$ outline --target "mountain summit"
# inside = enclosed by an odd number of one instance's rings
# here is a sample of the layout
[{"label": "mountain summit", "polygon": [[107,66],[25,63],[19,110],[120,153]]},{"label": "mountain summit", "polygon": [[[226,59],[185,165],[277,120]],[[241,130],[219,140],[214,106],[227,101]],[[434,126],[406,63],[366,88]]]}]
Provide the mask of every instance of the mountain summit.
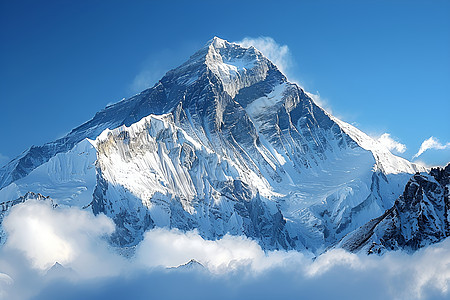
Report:
[{"label": "mountain summit", "polygon": [[243,235],[256,239],[264,249],[306,249],[319,252],[333,245],[348,233],[381,214],[393,205],[411,175],[425,169],[392,154],[380,144],[354,127],[334,117],[315,104],[312,98],[301,88],[287,79],[270,60],[254,47],[247,48],[215,37],[179,67],[171,70],[154,86],[130,98],[109,106],[62,138],[38,147],[33,146],[0,170],[0,203],[17,200],[28,192],[40,193],[53,199],[58,205],[79,206],[96,214],[103,213],[115,220],[117,229],[110,241],[117,246],[134,246],[141,240],[144,232],[153,227],[178,228],[182,230],[197,230],[205,239],[218,239],[226,234]]}]

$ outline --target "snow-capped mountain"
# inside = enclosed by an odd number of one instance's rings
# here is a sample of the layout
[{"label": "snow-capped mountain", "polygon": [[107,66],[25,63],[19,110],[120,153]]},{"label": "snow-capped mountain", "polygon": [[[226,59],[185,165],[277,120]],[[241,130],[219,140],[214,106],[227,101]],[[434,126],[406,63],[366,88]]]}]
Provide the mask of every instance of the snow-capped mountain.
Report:
[{"label": "snow-capped mountain", "polygon": [[450,164],[443,168],[432,168],[429,174],[415,174],[408,182],[402,195],[395,201],[394,205],[378,218],[371,220],[366,224],[344,237],[337,246],[353,252],[363,251],[367,253],[374,253],[381,254],[388,250],[394,250],[403,249],[409,251],[414,251],[425,246],[441,241],[450,235],[450,200],[449,196],[450,180]]},{"label": "snow-capped mountain", "polygon": [[310,96],[297,85],[289,82],[273,63],[254,47],[247,48],[215,37],[181,66],[168,72],[156,85],[131,98],[109,106],[62,138],[38,147],[33,146],[0,170],[0,203],[11,201],[31,192],[49,196],[59,205],[77,206],[110,216],[117,224],[117,231],[111,238],[112,243],[121,246],[132,246],[140,241],[145,230],[156,226],[187,230],[196,229],[206,239],[218,239],[227,233],[255,238],[265,249],[307,249],[318,252],[334,244],[347,234],[391,208],[412,173],[427,171],[423,168],[392,154],[380,144],[354,127],[332,116],[316,105]]}]

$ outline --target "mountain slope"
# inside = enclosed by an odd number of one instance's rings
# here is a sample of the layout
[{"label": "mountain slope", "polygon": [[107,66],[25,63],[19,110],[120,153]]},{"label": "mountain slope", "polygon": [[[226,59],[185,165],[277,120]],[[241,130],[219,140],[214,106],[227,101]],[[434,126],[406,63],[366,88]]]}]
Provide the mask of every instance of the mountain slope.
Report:
[{"label": "mountain slope", "polygon": [[383,253],[387,250],[393,250],[404,249],[410,251],[414,251],[425,246],[438,242],[450,235],[450,219],[449,215],[450,209],[449,189],[450,185],[450,164],[443,168],[433,168],[429,174],[415,174],[408,182],[403,193],[396,201],[393,206],[382,215],[347,235],[343,240],[339,242],[338,246],[353,252],[362,251],[369,253]]},{"label": "mountain slope", "polygon": [[117,231],[112,238],[114,244],[130,246],[139,242],[144,231],[156,225],[187,230],[196,228],[204,238],[216,239],[227,233],[243,234],[256,239],[266,249],[308,249],[318,251],[332,245],[346,234],[379,215],[394,203],[411,173],[425,169],[393,155],[374,140],[350,125],[338,120],[324,111],[298,86],[289,82],[276,66],[253,47],[247,48],[215,37],[182,65],[170,71],[153,87],[133,97],[107,107],[63,138],[39,147],[33,147],[1,169],[0,202],[9,201],[31,191],[48,195],[61,205],[76,205],[97,213],[105,213],[116,222]]}]

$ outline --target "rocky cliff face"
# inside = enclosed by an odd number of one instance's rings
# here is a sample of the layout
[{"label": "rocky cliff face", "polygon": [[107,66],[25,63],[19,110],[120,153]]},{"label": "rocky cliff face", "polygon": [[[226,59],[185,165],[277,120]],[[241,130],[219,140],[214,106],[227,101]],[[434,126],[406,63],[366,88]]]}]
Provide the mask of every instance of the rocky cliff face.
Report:
[{"label": "rocky cliff face", "polygon": [[415,174],[408,182],[402,195],[395,201],[394,205],[378,218],[372,220],[360,228],[346,236],[337,246],[355,252],[360,251],[381,254],[388,250],[395,250],[402,249],[410,251],[414,251],[425,246],[438,242],[450,235],[450,219],[449,215],[450,207],[449,191],[450,177],[450,164],[443,168],[433,168],[429,174]]},{"label": "rocky cliff face", "polygon": [[253,237],[266,249],[308,249],[318,252],[337,242],[346,234],[364,224],[390,207],[401,192],[411,173],[426,170],[394,155],[375,141],[352,126],[335,118],[316,105],[309,95],[295,84],[290,83],[277,67],[253,47],[247,48],[215,37],[182,65],[170,71],[153,87],[131,98],[107,107],[63,138],[39,147],[32,147],[0,170],[0,203],[15,199],[29,191],[40,192],[51,197],[60,205],[77,206],[110,216],[117,224],[117,231],[110,239],[118,246],[132,246],[139,242],[144,231],[155,226],[187,230],[196,229],[206,239],[216,239],[228,233]]}]

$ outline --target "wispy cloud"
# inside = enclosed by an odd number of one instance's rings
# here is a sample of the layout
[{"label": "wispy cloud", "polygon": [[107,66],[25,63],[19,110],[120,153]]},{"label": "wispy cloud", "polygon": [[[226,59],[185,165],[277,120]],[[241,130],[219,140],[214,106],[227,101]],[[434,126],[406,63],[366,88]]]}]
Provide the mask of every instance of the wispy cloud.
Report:
[{"label": "wispy cloud", "polygon": [[327,100],[320,96],[320,93],[317,91],[316,93],[306,92],[309,97],[311,97],[316,104],[329,113],[333,114],[333,111]]},{"label": "wispy cloud", "polygon": [[426,151],[430,149],[442,150],[445,149],[450,148],[450,142],[449,142],[445,144],[440,143],[439,140],[432,136],[431,137],[423,141],[418,151],[413,157],[413,159],[417,158],[418,157],[424,153]]},{"label": "wispy cloud", "polygon": [[376,140],[380,143],[390,151],[393,151],[399,153],[403,153],[405,152],[407,148],[406,145],[399,142],[394,138],[393,139],[389,133],[385,133],[383,134]]},{"label": "wispy cloud", "polygon": [[278,44],[273,38],[265,36],[266,37],[251,38],[253,37],[245,37],[243,40],[235,42],[245,47],[253,46],[260,51],[279,68],[282,73],[289,75],[289,70],[292,64],[292,56],[288,46],[284,45]]}]

